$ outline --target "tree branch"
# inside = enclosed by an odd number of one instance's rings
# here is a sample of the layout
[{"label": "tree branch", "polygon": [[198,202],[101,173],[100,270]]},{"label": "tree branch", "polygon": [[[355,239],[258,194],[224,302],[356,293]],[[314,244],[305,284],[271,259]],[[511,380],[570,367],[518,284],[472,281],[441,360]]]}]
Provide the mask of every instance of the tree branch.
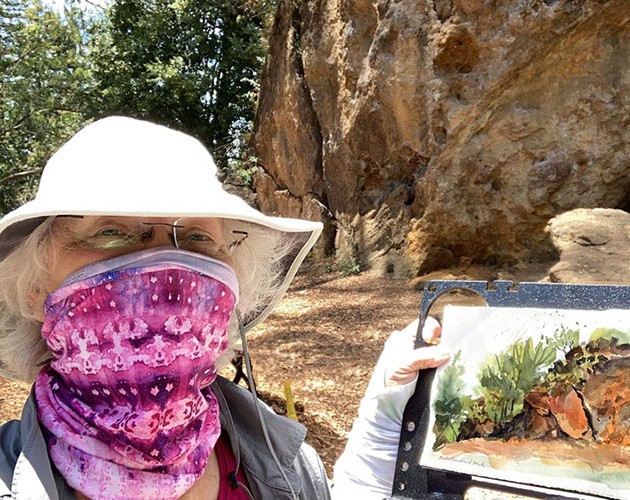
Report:
[{"label": "tree branch", "polygon": [[17,179],[41,173],[44,168],[38,168],[30,170],[24,171],[11,174],[5,177],[0,179],[0,186],[4,185]]},{"label": "tree branch", "polygon": [[104,11],[107,9],[101,2],[97,2],[90,0],[85,0],[86,2],[87,3],[94,7],[96,7]]}]

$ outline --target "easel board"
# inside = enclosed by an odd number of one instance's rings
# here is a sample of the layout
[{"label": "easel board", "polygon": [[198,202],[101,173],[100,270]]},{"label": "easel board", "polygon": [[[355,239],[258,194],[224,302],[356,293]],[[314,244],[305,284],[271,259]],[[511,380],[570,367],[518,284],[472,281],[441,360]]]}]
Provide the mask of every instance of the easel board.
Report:
[{"label": "easel board", "polygon": [[[501,498],[500,493],[512,493],[518,498],[598,499],[603,498],[622,498],[630,494],[621,483],[615,483],[613,489],[599,488],[598,478],[584,484],[579,481],[545,479],[541,480],[534,476],[523,475],[518,467],[506,474],[480,467],[468,466],[466,456],[459,465],[454,461],[427,460],[427,448],[435,431],[435,417],[436,389],[439,379],[434,385],[435,369],[421,372],[415,392],[408,404],[404,415],[393,487],[392,499],[437,498],[462,499],[471,488],[480,487],[497,493],[483,498]],[[455,291],[465,291],[481,298],[487,306],[488,316],[496,316],[495,321],[503,322],[508,330],[517,330],[515,323],[525,332],[528,320],[558,312],[570,318],[587,317],[583,331],[596,326],[604,320],[596,318],[618,318],[617,326],[595,336],[609,335],[611,331],[630,330],[630,323],[625,327],[625,316],[630,308],[630,287],[603,285],[573,285],[550,283],[516,283],[505,281],[488,282],[478,281],[433,281],[426,285],[420,305],[420,332],[430,309],[439,298],[443,298]],[[496,346],[489,340],[485,347],[472,337],[469,341],[471,346],[491,351],[497,346],[495,354],[514,356],[506,345]],[[549,354],[548,340],[543,334],[539,339],[532,340],[527,348]],[[603,423],[593,431],[595,441],[602,441]],[[476,392],[469,395],[477,406],[485,402]],[[557,433],[564,436],[564,430],[551,431],[545,440]],[[505,426],[503,422],[491,431],[497,434]],[[565,340],[564,350],[568,352],[574,346]],[[475,311],[483,319],[484,311],[472,308],[469,313]],[[417,347],[423,346],[421,335],[417,336]],[[496,435],[488,435],[489,441],[501,439]],[[563,333],[566,338],[576,332]],[[510,348],[523,349],[522,344]],[[582,339],[582,347],[589,341]],[[581,438],[581,445],[589,440]],[[554,392],[554,402],[558,395]]]}]

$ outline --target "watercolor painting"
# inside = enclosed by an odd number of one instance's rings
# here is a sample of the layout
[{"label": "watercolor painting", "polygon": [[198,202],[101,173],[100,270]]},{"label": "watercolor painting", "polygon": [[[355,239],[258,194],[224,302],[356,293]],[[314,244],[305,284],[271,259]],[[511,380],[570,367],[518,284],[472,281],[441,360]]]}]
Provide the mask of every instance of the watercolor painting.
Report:
[{"label": "watercolor painting", "polygon": [[519,308],[447,306],[444,312],[442,342],[452,354],[451,361],[437,371],[432,387],[430,424],[420,461],[421,466],[468,474],[497,481],[504,481],[618,499],[630,499],[630,310],[596,311]]}]

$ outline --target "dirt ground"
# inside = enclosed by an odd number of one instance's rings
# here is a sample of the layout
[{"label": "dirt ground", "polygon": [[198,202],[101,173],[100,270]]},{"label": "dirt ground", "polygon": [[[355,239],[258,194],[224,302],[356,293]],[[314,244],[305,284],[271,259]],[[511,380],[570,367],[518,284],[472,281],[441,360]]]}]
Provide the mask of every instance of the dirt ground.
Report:
[{"label": "dirt ground", "polygon": [[[404,327],[417,316],[420,293],[405,280],[392,280],[373,276],[367,273],[346,277],[333,267],[320,265],[301,272],[273,314],[249,335],[254,377],[261,396],[280,413],[286,412],[284,382],[289,381],[297,408],[298,418],[308,429],[308,441],[319,451],[330,476],[335,461],[342,450],[358,406],[383,343],[391,331]],[[0,422],[19,417],[22,404],[28,393],[28,388],[0,378]]]}]

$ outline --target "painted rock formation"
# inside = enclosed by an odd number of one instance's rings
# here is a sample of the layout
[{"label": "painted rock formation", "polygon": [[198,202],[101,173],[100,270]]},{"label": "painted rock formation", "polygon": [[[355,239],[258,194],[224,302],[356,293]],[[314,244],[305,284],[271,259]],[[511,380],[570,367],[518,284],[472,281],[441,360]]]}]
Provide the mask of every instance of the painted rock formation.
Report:
[{"label": "painted rock formation", "polygon": [[513,420],[501,428],[489,426],[487,422],[467,421],[462,425],[457,441],[475,438],[510,440],[510,438],[551,440],[555,439],[584,440],[626,447],[630,446],[630,344],[617,345],[617,340],[601,339],[575,348],[568,354],[566,360],[556,362],[544,381],[525,395],[523,409]]}]

